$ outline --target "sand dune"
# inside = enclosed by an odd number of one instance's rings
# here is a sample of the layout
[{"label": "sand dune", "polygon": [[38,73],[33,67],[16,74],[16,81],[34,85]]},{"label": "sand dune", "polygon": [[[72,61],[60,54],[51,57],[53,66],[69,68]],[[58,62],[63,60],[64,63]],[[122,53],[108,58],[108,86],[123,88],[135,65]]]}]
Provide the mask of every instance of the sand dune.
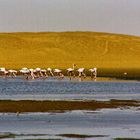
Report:
[{"label": "sand dune", "polygon": [[139,58],[140,50],[140,37],[112,34],[105,33],[85,32],[63,32],[59,33],[55,32],[46,32],[42,33],[0,33],[0,66],[4,66],[10,68],[33,67],[33,68],[37,66],[42,67],[58,67],[63,68],[70,67],[72,63],[76,63],[80,67],[84,66],[86,68],[92,67],[105,68],[140,68],[140,56]]}]

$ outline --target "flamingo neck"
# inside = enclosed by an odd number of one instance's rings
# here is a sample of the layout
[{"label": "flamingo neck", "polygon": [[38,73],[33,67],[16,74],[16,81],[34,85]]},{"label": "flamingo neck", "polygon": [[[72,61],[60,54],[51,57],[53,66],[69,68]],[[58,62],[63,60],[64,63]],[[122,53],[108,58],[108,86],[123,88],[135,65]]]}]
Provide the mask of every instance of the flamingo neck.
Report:
[{"label": "flamingo neck", "polygon": [[73,70],[75,70],[75,64],[73,64]]}]

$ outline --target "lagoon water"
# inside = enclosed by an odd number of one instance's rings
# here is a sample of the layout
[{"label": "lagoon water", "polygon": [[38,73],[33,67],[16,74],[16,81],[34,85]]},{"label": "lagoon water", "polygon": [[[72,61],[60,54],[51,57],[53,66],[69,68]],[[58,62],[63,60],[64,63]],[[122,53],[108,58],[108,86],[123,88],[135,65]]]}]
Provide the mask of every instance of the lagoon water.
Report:
[{"label": "lagoon water", "polygon": [[0,78],[0,99],[4,99],[21,100],[25,99],[36,100],[90,100],[94,99],[99,100],[120,99],[140,99],[140,82],[136,81],[115,80],[113,82],[112,80],[106,81],[105,80],[101,81],[97,79],[97,81],[84,81],[80,82],[76,79],[71,81],[67,78],[60,80],[52,78],[48,79],[24,80],[20,77],[19,77],[15,79],[10,78],[12,79],[7,78],[7,79]]},{"label": "lagoon water", "polygon": [[[44,140],[48,139],[77,140],[78,138],[74,138],[62,137],[58,135],[71,134],[78,134],[88,136],[94,136],[90,138],[79,138],[81,140],[113,140],[113,139],[118,137],[125,138],[140,138],[140,112],[134,108],[130,110],[110,109],[106,109],[95,111],[76,111],[61,113],[28,113],[20,114],[20,116],[16,116],[16,115],[12,113],[0,114],[0,135],[5,135],[3,134],[11,133],[15,135],[14,140],[22,140],[29,139],[27,140],[36,139],[40,139]],[[11,140],[12,138],[7,139],[5,140]]]},{"label": "lagoon water", "polygon": [[[29,139],[27,140],[36,139],[49,139],[76,140],[80,138],[73,138],[58,136],[64,134],[78,134],[85,135],[86,138],[81,138],[83,140],[111,140],[118,137],[127,138],[140,138],[140,107],[135,108],[123,109],[123,110],[119,108],[115,109],[105,109],[93,111],[83,111],[79,110],[75,111],[60,113],[38,113],[22,113],[18,116],[13,113],[0,113],[0,137],[4,136],[3,140],[22,140]],[[60,80],[52,78],[46,79],[27,80],[23,80],[20,76],[15,79],[10,78],[6,79],[0,78],[0,99],[2,100],[6,99],[15,100],[71,100],[102,100],[119,99],[140,100],[140,82],[136,81],[114,80],[108,80],[86,81],[81,81],[81,82],[76,79],[71,81],[67,78]],[[93,136],[90,138],[86,137],[87,136]]]}]

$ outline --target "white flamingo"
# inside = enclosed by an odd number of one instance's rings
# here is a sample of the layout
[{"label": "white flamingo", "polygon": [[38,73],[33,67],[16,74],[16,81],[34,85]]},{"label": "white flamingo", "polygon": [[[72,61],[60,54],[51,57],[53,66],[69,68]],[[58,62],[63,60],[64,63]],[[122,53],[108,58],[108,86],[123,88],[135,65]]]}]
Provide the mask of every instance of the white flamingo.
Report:
[{"label": "white flamingo", "polygon": [[0,72],[4,78],[5,78],[8,73],[8,72],[3,66],[1,69],[0,67]]},{"label": "white flamingo", "polygon": [[47,70],[43,69],[41,69],[41,72],[43,76],[48,77],[47,72]]},{"label": "white flamingo", "polygon": [[124,72],[124,75],[127,75],[127,72]]},{"label": "white flamingo", "polygon": [[38,77],[43,77],[43,75],[41,71],[41,68],[37,68],[35,69],[37,77],[40,78]]},{"label": "white flamingo", "polygon": [[33,69],[29,69],[30,73],[31,79],[35,79],[36,75],[34,73],[37,71]]},{"label": "white flamingo", "polygon": [[22,73],[25,77],[26,75],[26,79],[29,79],[30,70],[27,68],[21,68],[23,69],[19,70],[21,74]]},{"label": "white flamingo", "polygon": [[80,68],[77,70],[79,73],[79,74],[80,79],[83,75],[85,79],[86,78],[86,74],[84,72],[85,69],[84,68]]},{"label": "white flamingo", "polygon": [[63,79],[64,77],[63,73],[62,75],[62,70],[58,69],[54,69],[54,74],[55,72],[56,76],[58,76]]},{"label": "white flamingo", "polygon": [[74,72],[76,64],[75,65],[74,63],[72,68],[68,68],[67,71],[67,73],[70,78],[71,81],[71,76],[75,77],[75,73]]},{"label": "white flamingo", "polygon": [[50,76],[51,74],[52,78],[54,75],[51,68],[47,68],[47,74],[48,72]]},{"label": "white flamingo", "polygon": [[8,74],[12,77],[16,77],[17,72],[18,71],[14,70],[10,69],[12,70],[8,70]]},{"label": "white flamingo", "polygon": [[91,79],[94,79],[92,78],[96,79],[97,77],[97,68],[93,68],[88,70],[91,72]]}]

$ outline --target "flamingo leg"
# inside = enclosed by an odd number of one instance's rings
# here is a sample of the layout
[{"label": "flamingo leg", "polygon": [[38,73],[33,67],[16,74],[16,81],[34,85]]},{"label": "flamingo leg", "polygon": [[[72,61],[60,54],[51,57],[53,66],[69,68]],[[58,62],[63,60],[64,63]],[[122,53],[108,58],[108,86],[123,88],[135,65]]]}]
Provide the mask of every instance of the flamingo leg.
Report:
[{"label": "flamingo leg", "polygon": [[31,79],[35,79],[35,76],[33,72],[31,72]]},{"label": "flamingo leg", "polygon": [[73,78],[75,78],[75,72],[73,70],[72,75],[73,73]]},{"label": "flamingo leg", "polygon": [[48,76],[46,72],[44,72],[45,77],[48,78]]},{"label": "flamingo leg", "polygon": [[13,71],[13,76],[16,77],[16,75]]},{"label": "flamingo leg", "polygon": [[72,72],[69,72],[70,81],[72,79],[71,76],[72,76]]},{"label": "flamingo leg", "polygon": [[86,75],[83,71],[82,75],[83,73],[84,78],[86,78]]}]

